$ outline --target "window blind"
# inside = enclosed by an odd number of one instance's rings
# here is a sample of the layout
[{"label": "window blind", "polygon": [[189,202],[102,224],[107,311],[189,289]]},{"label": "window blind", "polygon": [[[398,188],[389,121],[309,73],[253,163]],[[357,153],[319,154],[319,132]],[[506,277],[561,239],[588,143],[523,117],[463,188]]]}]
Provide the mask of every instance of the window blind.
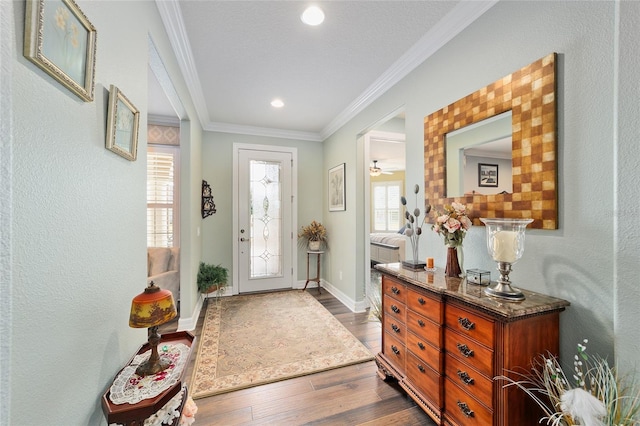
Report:
[{"label": "window blind", "polygon": [[179,152],[176,147],[154,146],[149,145],[147,156],[147,247],[173,247],[178,245],[178,223],[178,186],[177,160]]}]

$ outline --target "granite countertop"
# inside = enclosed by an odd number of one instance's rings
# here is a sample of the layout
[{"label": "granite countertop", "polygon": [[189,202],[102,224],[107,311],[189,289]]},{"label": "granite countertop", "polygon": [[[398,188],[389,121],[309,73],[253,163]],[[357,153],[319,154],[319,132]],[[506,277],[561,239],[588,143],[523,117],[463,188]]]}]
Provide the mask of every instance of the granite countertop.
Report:
[{"label": "granite countertop", "polygon": [[493,316],[500,317],[507,321],[526,316],[534,315],[556,310],[563,310],[571,304],[565,300],[522,289],[525,300],[517,302],[490,296],[484,293],[485,286],[468,283],[466,278],[445,277],[444,268],[439,268],[434,272],[429,272],[422,270],[413,270],[402,267],[400,263],[393,263],[389,264],[379,264],[374,267],[381,272],[425,289],[432,292],[441,294],[464,303],[469,303]]}]

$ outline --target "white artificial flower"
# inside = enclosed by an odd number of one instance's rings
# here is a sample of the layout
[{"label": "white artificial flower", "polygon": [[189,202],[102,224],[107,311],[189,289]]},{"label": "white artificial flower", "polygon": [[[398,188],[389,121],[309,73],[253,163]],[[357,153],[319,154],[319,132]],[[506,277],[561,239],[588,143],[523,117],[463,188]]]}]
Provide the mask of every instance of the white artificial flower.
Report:
[{"label": "white artificial flower", "polygon": [[561,409],[564,413],[568,414],[575,420],[579,420],[583,426],[605,426],[601,419],[606,415],[606,409],[604,403],[585,390],[580,388],[575,388],[564,393],[561,397]]}]

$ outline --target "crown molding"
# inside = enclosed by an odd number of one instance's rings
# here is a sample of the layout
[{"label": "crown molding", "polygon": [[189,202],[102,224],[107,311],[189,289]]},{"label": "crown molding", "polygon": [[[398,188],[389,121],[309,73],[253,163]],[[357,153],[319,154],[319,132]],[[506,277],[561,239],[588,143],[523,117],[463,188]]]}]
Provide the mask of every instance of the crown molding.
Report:
[{"label": "crown molding", "polygon": [[441,48],[448,42],[498,2],[500,0],[488,0],[484,1],[461,1],[440,21],[386,71],[354,101],[328,124],[320,133],[323,140],[330,136],[387,91]]},{"label": "crown molding", "polygon": [[147,123],[151,125],[167,126],[174,127],[180,127],[180,118],[173,116],[168,116],[152,114],[147,114]]},{"label": "crown molding", "polygon": [[286,139],[311,141],[314,142],[322,142],[322,140],[319,133],[288,130],[271,128],[258,127],[216,122],[209,122],[204,130],[217,132],[267,137]]},{"label": "crown molding", "polygon": [[202,94],[202,87],[197,73],[189,40],[185,29],[184,22],[178,0],[156,0],[156,4],[175,55],[180,69],[195,107],[198,117],[203,129],[209,121],[209,114],[205,99]]}]

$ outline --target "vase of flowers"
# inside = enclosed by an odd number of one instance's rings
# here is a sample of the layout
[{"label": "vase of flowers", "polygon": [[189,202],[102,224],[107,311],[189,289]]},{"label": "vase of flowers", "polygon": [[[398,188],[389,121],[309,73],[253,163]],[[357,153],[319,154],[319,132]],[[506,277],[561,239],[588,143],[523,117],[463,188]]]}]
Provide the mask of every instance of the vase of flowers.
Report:
[{"label": "vase of flowers", "polygon": [[312,251],[318,251],[327,246],[327,232],[325,226],[315,220],[306,226],[302,226],[300,231],[298,234],[298,240],[300,248],[307,248]]},{"label": "vase of flowers", "polygon": [[436,218],[436,222],[432,227],[433,230],[444,238],[444,242],[447,247],[447,261],[445,271],[446,275],[452,277],[460,277],[463,273],[461,262],[463,257],[462,248],[463,240],[467,231],[472,225],[471,221],[466,210],[466,206],[460,203],[454,202],[450,205],[444,205],[445,212]]},{"label": "vase of flowers", "polygon": [[402,262],[403,266],[412,269],[423,269],[427,264],[419,260],[419,239],[422,232],[422,228],[425,222],[427,215],[431,211],[431,206],[425,202],[425,206],[424,217],[420,221],[421,211],[417,206],[417,201],[419,190],[419,185],[414,185],[415,202],[416,206],[411,213],[407,207],[407,200],[403,195],[401,198],[401,202],[404,207],[405,205],[405,217],[406,221],[404,235],[408,236],[411,244],[412,250],[413,260]]}]

